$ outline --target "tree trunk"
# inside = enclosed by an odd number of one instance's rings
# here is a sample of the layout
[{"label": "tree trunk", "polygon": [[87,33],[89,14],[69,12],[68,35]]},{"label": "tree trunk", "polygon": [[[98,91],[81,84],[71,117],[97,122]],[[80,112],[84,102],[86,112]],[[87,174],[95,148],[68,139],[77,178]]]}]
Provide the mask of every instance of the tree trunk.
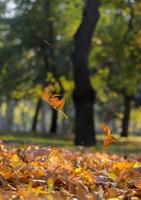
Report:
[{"label": "tree trunk", "polygon": [[122,122],[122,128],[121,137],[128,137],[128,129],[130,116],[131,108],[131,97],[129,96],[124,96],[124,114]]},{"label": "tree trunk", "polygon": [[57,129],[57,122],[58,114],[56,110],[52,108],[52,112],[51,125],[50,132],[52,135],[56,135]]},{"label": "tree trunk", "polygon": [[46,134],[46,110],[45,105],[46,104],[42,103],[42,108],[41,112],[42,110],[41,114],[42,112],[41,121],[41,128],[43,136]]},{"label": "tree trunk", "polygon": [[86,0],[86,4],[84,9],[82,22],[79,27],[74,37],[74,42],[73,63],[73,67],[74,77],[75,87],[73,95],[73,97],[75,108],[76,113],[75,114],[75,144],[78,145],[92,146],[96,143],[94,126],[93,111],[93,106],[95,99],[95,91],[93,90],[90,82],[88,66],[88,56],[90,51],[91,43],[94,31],[99,17],[99,13],[98,10],[100,5],[100,1],[98,0]]},{"label": "tree trunk", "polygon": [[[43,57],[44,63],[44,68],[43,79],[42,83],[43,87],[45,87],[47,83],[46,78],[47,78],[47,74],[49,70],[49,66],[52,61],[52,50],[51,46],[47,45],[46,41],[43,39],[45,39],[44,37],[41,41],[41,42],[40,46]],[[51,45],[52,44],[54,35],[53,34],[53,25],[51,20],[49,20],[50,16],[51,16],[50,3],[49,1],[45,1],[44,4],[44,11],[47,15],[47,21],[46,25],[48,26],[47,43],[48,41]],[[42,101],[40,98],[37,103],[37,105],[36,109],[35,114],[32,125],[32,131],[36,131],[36,127],[38,118],[38,115],[42,105]]]},{"label": "tree trunk", "polygon": [[7,104],[6,117],[6,127],[4,127],[8,130],[12,130],[14,115],[14,108],[16,104],[15,101],[10,99],[11,100],[7,100]]},{"label": "tree trunk", "polygon": [[[52,115],[51,122],[50,133],[54,135],[56,135],[58,126],[58,112],[54,109],[52,107]],[[59,85],[60,90],[60,94],[62,94],[63,95],[65,91],[64,90],[63,86],[60,80],[56,77],[56,81]]]},{"label": "tree trunk", "polygon": [[35,113],[32,124],[32,131],[35,132],[36,132],[37,125],[39,112],[42,104],[42,100],[40,97],[37,102]]}]

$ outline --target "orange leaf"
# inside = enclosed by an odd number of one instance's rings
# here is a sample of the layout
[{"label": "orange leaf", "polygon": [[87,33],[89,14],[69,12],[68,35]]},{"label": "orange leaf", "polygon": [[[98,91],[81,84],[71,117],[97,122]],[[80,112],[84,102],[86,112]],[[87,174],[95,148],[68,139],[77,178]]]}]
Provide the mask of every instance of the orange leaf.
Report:
[{"label": "orange leaf", "polygon": [[117,141],[117,139],[113,136],[111,135],[111,131],[109,127],[107,125],[103,124],[102,126],[101,124],[101,128],[104,130],[105,134],[104,147],[107,148],[113,143],[116,143]]},{"label": "orange leaf", "polygon": [[45,88],[43,92],[43,99],[48,102],[49,105],[59,112],[67,119],[68,117],[66,114],[61,111],[61,110],[63,107],[65,103],[65,99],[63,98],[62,97],[60,94],[54,94],[50,91],[50,87],[49,86]]},{"label": "orange leaf", "polygon": [[137,178],[139,179],[136,179],[134,184],[136,188],[141,189],[141,178]]}]

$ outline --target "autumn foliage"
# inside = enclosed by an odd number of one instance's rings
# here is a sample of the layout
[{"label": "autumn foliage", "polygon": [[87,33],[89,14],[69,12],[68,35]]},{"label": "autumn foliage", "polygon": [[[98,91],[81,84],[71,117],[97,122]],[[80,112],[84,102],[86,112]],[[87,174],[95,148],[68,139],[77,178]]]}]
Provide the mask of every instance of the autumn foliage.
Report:
[{"label": "autumn foliage", "polygon": [[65,103],[65,99],[63,98],[61,94],[57,94],[53,92],[55,91],[51,91],[51,86],[46,87],[43,91],[43,99],[52,107],[63,115],[66,119],[68,118],[66,114],[64,112],[63,113],[61,109],[63,108]]},{"label": "autumn foliage", "polygon": [[104,147],[107,148],[112,144],[117,142],[117,139],[113,136],[111,135],[111,131],[109,127],[105,124],[102,124],[101,127],[104,131],[105,133]]},{"label": "autumn foliage", "polygon": [[126,159],[124,156],[112,155],[105,153],[95,153],[89,150],[70,151],[66,149],[52,148],[40,148],[36,146],[29,146],[22,148],[7,148],[1,141],[0,148],[0,200],[7,199],[18,199],[35,200],[39,199],[60,200],[92,200],[113,199],[118,200],[123,199],[141,199],[141,156],[130,156]]}]

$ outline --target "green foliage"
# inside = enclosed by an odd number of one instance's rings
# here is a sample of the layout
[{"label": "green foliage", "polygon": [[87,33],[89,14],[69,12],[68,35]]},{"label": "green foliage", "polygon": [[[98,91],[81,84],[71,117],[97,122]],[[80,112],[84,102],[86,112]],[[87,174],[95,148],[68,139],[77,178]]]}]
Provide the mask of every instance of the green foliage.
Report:
[{"label": "green foliage", "polygon": [[[131,95],[135,96],[137,92],[138,86],[141,81],[141,75],[140,77],[141,69],[141,58],[140,54],[141,50],[140,45],[140,36],[139,25],[141,21],[141,15],[138,11],[140,4],[138,1],[133,2],[121,0],[123,1],[108,2],[103,0],[102,5],[100,11],[101,17],[98,25],[96,34],[93,41],[94,49],[91,54],[90,58],[90,64],[97,70],[106,69],[109,71],[108,78],[102,80],[105,82],[101,86],[96,89],[99,93],[100,88],[107,88],[107,87],[111,90],[116,91],[118,94]],[[101,73],[97,72],[97,77],[99,74],[99,86],[101,81]],[[95,63],[94,65],[91,63]]]},{"label": "green foliage", "polygon": [[[74,87],[74,83],[72,79],[72,62],[71,53],[73,49],[72,38],[78,27],[82,18],[82,9],[84,5],[84,1],[78,0],[55,0],[51,1],[45,0],[6,0],[0,2],[0,71],[0,86],[1,98],[9,97],[15,99],[20,99],[33,96],[34,97],[40,96],[43,85],[47,82],[56,82],[60,81],[69,98]],[[89,58],[89,62],[91,77],[91,83],[96,91],[98,100],[106,105],[110,102],[116,100],[122,105],[121,97],[122,95],[136,96],[141,80],[141,32],[140,28],[141,20],[141,2],[138,0],[120,0],[116,1],[102,0],[100,8],[100,16],[92,43],[92,50]],[[45,56],[47,55],[49,64],[46,70],[45,65]]]},{"label": "green foliage", "polygon": [[[0,76],[0,81],[1,85],[0,89],[3,94],[11,96],[11,92],[12,94],[15,90],[20,92],[22,90],[24,96],[28,95],[28,91],[32,88],[36,88],[38,85],[42,86],[47,79],[47,71],[53,75],[56,80],[62,76],[66,77],[66,81],[72,79],[70,53],[72,49],[71,39],[81,19],[81,9],[83,4],[80,0],[76,0],[72,2],[65,0],[61,2],[59,0],[51,1],[44,1],[40,0],[36,1],[28,0],[30,1],[23,1],[11,0],[4,3],[0,3],[6,5],[2,10],[3,15],[1,15],[0,27],[4,27],[2,31],[0,36],[2,40],[0,47],[0,54],[2,65],[2,72]],[[10,9],[9,3],[14,6],[13,15],[6,14]],[[49,64],[47,69],[46,69],[44,56],[47,55]],[[51,43],[48,46],[48,42]]]}]

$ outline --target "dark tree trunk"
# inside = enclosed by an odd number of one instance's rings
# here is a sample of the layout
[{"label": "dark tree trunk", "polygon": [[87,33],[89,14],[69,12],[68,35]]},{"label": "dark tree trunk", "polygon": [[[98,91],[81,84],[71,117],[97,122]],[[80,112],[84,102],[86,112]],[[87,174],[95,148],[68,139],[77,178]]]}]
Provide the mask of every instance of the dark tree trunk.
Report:
[{"label": "dark tree trunk", "polygon": [[128,129],[130,116],[131,108],[131,102],[132,100],[130,96],[124,96],[124,114],[122,122],[122,128],[121,137],[128,137]]},{"label": "dark tree trunk", "polygon": [[[58,112],[54,109],[52,107],[52,112],[51,123],[50,132],[52,135],[56,135],[57,131],[58,123],[57,118],[58,120]],[[62,94],[63,96],[64,92],[64,89],[62,84],[60,80],[56,77],[56,81],[59,85],[60,89],[60,94]]]},{"label": "dark tree trunk", "polygon": [[42,100],[40,97],[39,100],[37,102],[36,108],[33,120],[32,125],[32,131],[35,132],[36,132],[37,125],[39,112],[42,104]]},{"label": "dark tree trunk", "polygon": [[[44,4],[44,12],[47,13],[47,17],[48,17],[47,21],[46,25],[48,26],[47,43],[45,39],[44,37],[41,41],[41,42],[40,46],[44,61],[44,70],[42,82],[43,87],[45,87],[47,83],[46,79],[47,77],[47,73],[49,70],[49,66],[51,63],[53,59],[52,58],[52,50],[51,46],[47,44],[48,41],[51,45],[53,41],[53,25],[51,20],[48,20],[49,19],[51,14],[50,7],[50,3],[49,1],[45,1]],[[33,119],[32,127],[32,131],[36,131],[36,128],[38,119],[38,115],[40,110],[42,106],[42,101],[40,98],[37,103],[37,105],[34,118]]]},{"label": "dark tree trunk", "polygon": [[96,143],[95,134],[94,124],[93,113],[93,107],[95,99],[95,91],[93,90],[90,82],[88,66],[88,56],[90,51],[91,43],[93,35],[99,16],[99,12],[98,10],[100,5],[100,1],[98,0],[86,0],[86,4],[84,9],[82,22],[79,27],[74,37],[74,42],[73,63],[73,67],[74,77],[75,87],[73,95],[73,97],[75,108],[76,113],[75,114],[75,144],[78,145],[92,146]]},{"label": "dark tree trunk", "polygon": [[[52,49],[50,45],[48,44],[52,44],[53,40],[53,25],[52,20],[49,20],[51,15],[51,8],[50,1],[46,1],[48,0],[44,1],[43,12],[45,12],[45,13],[47,17],[47,21],[45,22],[45,26],[49,27],[48,28],[47,39],[45,38],[41,38],[40,45],[40,49],[43,56],[44,64],[44,69],[42,79],[42,83],[43,88],[46,87],[47,83],[47,74],[49,70],[49,66],[51,63],[53,59],[52,58]],[[40,110],[42,106],[42,101],[40,98],[37,103],[37,105],[34,118],[33,117],[32,127],[32,131],[36,131],[36,126],[38,118],[38,115]]]},{"label": "dark tree trunk", "polygon": [[52,108],[52,112],[51,125],[50,132],[52,135],[56,135],[57,129],[57,122],[58,114],[56,110]]},{"label": "dark tree trunk", "polygon": [[41,121],[41,129],[44,136],[46,132],[46,110],[43,102],[42,104],[42,108],[41,112],[42,110],[41,114],[42,112]]},{"label": "dark tree trunk", "polygon": [[[46,62],[47,70],[45,71],[52,71],[52,65],[54,61],[54,50],[52,46],[53,46],[54,40],[54,25],[52,20],[50,20],[50,16],[52,15],[51,10],[51,3],[50,1],[46,1],[45,6],[47,8],[48,12],[48,20],[47,24],[48,28],[48,36],[47,40],[49,43],[50,44],[47,49],[48,50],[47,53],[47,57],[48,59],[45,59],[45,64]],[[57,121],[58,115],[56,110],[52,109],[51,112],[52,112],[51,115],[52,113],[51,122],[50,133],[55,134],[56,134],[57,130]],[[55,74],[53,70],[54,75],[55,77]],[[44,57],[46,58],[46,56]]]}]

